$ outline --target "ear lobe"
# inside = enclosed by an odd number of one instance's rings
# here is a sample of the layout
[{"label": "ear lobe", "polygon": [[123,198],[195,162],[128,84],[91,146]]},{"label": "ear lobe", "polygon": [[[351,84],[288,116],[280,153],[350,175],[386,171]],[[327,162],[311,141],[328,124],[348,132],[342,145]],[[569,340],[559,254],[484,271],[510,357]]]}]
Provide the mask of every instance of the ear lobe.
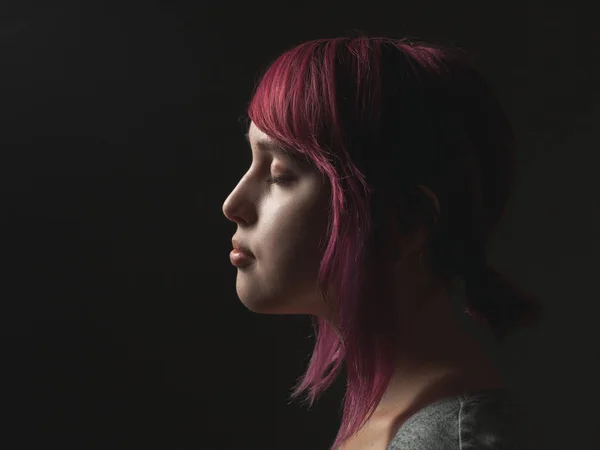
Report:
[{"label": "ear lobe", "polygon": [[432,202],[434,206],[437,213],[434,220],[434,222],[436,225],[440,217],[441,213],[440,203],[438,198],[434,191],[433,191],[428,187],[424,185],[417,185],[418,188],[422,190],[425,194]]},{"label": "ear lobe", "polygon": [[431,227],[438,223],[441,210],[438,198],[434,191],[424,185],[417,185],[417,191],[408,196],[402,207],[394,209],[394,217],[399,248],[402,254],[407,254],[415,252],[421,252],[430,237],[431,231]]}]

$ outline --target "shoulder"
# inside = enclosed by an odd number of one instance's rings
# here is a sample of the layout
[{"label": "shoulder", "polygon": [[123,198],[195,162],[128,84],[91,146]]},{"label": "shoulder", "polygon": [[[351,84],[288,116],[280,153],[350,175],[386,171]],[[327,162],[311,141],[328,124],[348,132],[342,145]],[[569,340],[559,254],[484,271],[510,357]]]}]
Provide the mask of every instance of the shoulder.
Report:
[{"label": "shoulder", "polygon": [[507,390],[487,390],[454,397],[436,402],[423,408],[413,415],[401,426],[388,446],[388,450],[503,450],[524,450],[528,448],[524,442],[522,433],[518,425],[519,406]]}]

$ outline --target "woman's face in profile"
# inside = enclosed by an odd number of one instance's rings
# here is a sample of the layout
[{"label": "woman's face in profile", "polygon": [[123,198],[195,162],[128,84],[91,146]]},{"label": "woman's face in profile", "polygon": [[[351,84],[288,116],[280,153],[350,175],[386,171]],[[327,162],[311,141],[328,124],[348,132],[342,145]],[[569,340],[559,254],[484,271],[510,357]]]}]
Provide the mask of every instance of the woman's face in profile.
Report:
[{"label": "woman's face in profile", "polygon": [[[322,254],[320,246],[325,244],[327,228],[330,189],[316,169],[289,156],[275,151],[273,141],[251,122],[248,134],[252,157],[252,164],[222,205],[225,217],[237,224],[237,231],[233,237],[255,255],[246,264],[237,267],[236,292],[242,303],[252,312],[272,314],[313,314],[322,316],[326,314],[323,296],[317,285],[318,271]],[[282,178],[280,183],[270,183],[273,178]]]}]

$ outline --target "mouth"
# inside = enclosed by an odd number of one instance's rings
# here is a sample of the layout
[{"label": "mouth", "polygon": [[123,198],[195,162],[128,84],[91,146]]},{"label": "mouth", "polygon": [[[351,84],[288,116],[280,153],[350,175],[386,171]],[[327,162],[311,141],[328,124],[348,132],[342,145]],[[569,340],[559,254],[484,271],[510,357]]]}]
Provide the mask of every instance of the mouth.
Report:
[{"label": "mouth", "polygon": [[232,239],[232,243],[234,250],[244,254],[249,257],[254,257],[253,253],[246,247],[240,244],[236,239]]},{"label": "mouth", "polygon": [[254,260],[254,256],[243,251],[237,249],[233,249],[230,254],[230,260],[233,265],[238,267],[242,267],[248,265]]}]

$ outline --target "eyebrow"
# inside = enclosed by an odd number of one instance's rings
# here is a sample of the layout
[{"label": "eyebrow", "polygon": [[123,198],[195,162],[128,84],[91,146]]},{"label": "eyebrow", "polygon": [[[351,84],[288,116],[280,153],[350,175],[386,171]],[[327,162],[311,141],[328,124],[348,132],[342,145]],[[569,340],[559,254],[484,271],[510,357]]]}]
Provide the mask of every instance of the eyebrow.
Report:
[{"label": "eyebrow", "polygon": [[[277,155],[294,160],[298,163],[306,164],[306,160],[299,154],[291,151],[279,145],[274,142],[262,139],[255,142],[256,146],[259,151],[266,152]],[[244,135],[248,144],[250,144],[249,132]]]}]

